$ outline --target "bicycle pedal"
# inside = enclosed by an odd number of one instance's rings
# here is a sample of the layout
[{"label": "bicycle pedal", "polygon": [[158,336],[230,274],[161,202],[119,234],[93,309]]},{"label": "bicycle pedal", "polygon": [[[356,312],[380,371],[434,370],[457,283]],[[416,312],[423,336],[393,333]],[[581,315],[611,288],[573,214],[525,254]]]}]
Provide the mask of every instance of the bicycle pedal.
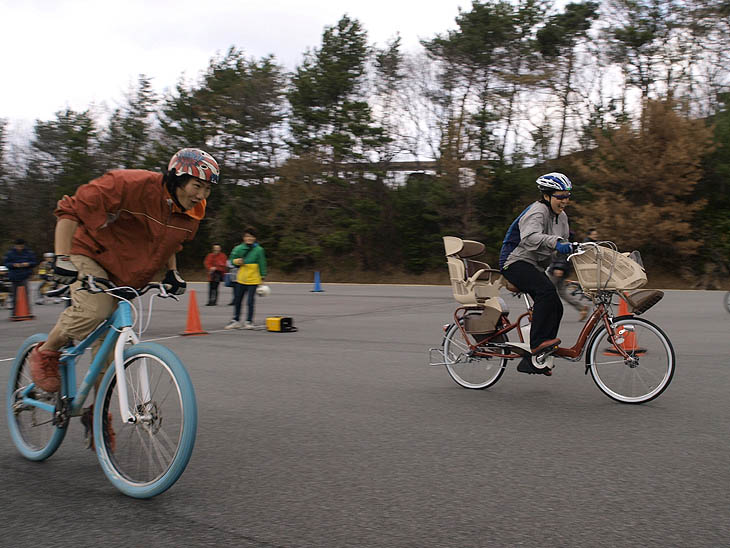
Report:
[{"label": "bicycle pedal", "polygon": [[541,362],[545,360],[549,356],[553,354],[559,347],[559,343],[549,347],[542,350],[537,354],[534,355],[537,360]]},{"label": "bicycle pedal", "polygon": [[537,356],[532,356],[531,362],[534,367],[541,372],[545,372],[547,370],[552,370],[554,367],[554,363],[552,353],[547,355]]}]

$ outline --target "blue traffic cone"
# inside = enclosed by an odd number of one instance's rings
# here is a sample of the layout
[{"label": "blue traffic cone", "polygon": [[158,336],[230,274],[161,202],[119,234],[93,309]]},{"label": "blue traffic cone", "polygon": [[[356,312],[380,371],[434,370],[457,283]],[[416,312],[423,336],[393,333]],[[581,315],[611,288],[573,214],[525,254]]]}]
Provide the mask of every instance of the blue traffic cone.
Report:
[{"label": "blue traffic cone", "polygon": [[320,277],[320,273],[319,271],[315,271],[314,276],[314,289],[310,292],[321,292],[325,291],[321,288]]}]

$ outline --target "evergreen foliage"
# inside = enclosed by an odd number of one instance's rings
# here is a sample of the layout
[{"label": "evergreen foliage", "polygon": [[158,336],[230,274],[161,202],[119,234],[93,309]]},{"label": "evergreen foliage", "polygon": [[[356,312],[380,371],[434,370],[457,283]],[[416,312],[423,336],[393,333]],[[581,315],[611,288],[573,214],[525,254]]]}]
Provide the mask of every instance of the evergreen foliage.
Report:
[{"label": "evergreen foliage", "polygon": [[[455,235],[485,242],[488,262],[495,264],[503,235],[512,219],[537,196],[534,181],[544,171],[562,170],[575,181],[574,199],[568,212],[579,239],[586,227],[595,226],[623,250],[640,249],[647,265],[681,265],[685,273],[727,272],[730,257],[730,108],[727,1],[629,0],[570,3],[557,11],[541,0],[475,0],[457,15],[452,30],[422,41],[425,56],[403,54],[398,36],[381,48],[370,45],[362,23],[346,15],[323,31],[321,45],[304,53],[302,62],[288,75],[273,57],[249,58],[235,46],[211,59],[207,70],[195,81],[181,79],[173,90],[159,97],[145,75],[105,120],[96,111],[61,110],[50,120],[37,120],[27,149],[9,142],[0,119],[0,206],[0,244],[6,247],[20,235],[39,253],[53,249],[54,206],[59,198],[112,168],[164,169],[172,153],[185,145],[211,151],[222,165],[222,181],[214,190],[198,236],[178,257],[182,269],[198,269],[212,242],[231,250],[248,224],[257,227],[273,268],[289,272],[327,268],[418,273],[444,270],[441,236]],[[393,167],[402,159],[414,161],[413,171],[397,174]],[[427,168],[417,162],[429,155]]]}]

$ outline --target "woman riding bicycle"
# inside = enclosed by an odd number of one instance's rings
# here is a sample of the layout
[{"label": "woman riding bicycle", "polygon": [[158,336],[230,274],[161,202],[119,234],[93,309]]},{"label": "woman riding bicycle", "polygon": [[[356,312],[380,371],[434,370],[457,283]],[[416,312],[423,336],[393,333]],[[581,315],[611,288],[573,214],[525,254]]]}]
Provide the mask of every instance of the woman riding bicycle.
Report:
[{"label": "woman riding bicycle", "polygon": [[77,280],[90,275],[111,280],[115,285],[140,288],[149,283],[162,266],[167,265],[167,272],[163,281],[176,296],[185,292],[186,283],[177,271],[176,256],[183,242],[192,240],[205,213],[206,201],[213,185],[219,181],[219,166],[211,155],[199,149],[185,148],[173,154],[165,175],[143,170],[115,170],[79,187],[73,197],[65,196],[59,201],[55,214],[58,218],[55,233],[55,249],[54,274],[60,283],[72,283],[72,305],[64,310],[45,342],[37,345],[29,355],[32,381],[47,393],[59,390],[60,380],[58,367],[61,348],[72,339],[81,340],[110,315],[116,305],[116,298],[106,293],[92,293],[80,290],[81,284]]},{"label": "woman riding bicycle", "polygon": [[[500,254],[500,268],[505,278],[522,292],[529,294],[534,302],[530,335],[530,348],[533,355],[548,353],[555,350],[561,342],[557,335],[563,312],[562,303],[555,287],[544,271],[557,253],[568,254],[573,250],[570,244],[568,218],[564,210],[571,195],[572,184],[568,177],[560,173],[554,172],[539,177],[536,182],[542,198],[527,207],[511,224],[504,239]],[[530,358],[526,356],[517,367],[519,372],[552,374],[548,367],[543,370],[535,368]]]}]

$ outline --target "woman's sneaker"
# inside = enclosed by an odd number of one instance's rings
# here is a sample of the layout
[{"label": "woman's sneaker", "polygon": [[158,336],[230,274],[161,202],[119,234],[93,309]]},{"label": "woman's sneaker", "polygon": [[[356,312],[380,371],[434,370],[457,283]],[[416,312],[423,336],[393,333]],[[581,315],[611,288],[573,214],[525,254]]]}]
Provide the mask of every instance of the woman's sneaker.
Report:
[{"label": "woman's sneaker", "polygon": [[233,320],[230,323],[225,326],[226,331],[227,330],[236,329],[241,329],[243,326],[239,321]]},{"label": "woman's sneaker", "polygon": [[254,329],[254,327],[253,323],[249,321],[245,321],[244,325],[244,329]]}]

